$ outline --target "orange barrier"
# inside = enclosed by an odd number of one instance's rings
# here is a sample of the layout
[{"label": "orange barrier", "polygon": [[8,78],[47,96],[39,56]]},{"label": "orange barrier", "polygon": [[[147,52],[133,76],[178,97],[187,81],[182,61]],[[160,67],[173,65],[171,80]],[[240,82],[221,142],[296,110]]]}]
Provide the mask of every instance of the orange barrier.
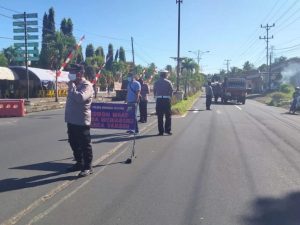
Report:
[{"label": "orange barrier", "polygon": [[25,108],[24,99],[0,99],[0,117],[21,117],[25,116]]}]

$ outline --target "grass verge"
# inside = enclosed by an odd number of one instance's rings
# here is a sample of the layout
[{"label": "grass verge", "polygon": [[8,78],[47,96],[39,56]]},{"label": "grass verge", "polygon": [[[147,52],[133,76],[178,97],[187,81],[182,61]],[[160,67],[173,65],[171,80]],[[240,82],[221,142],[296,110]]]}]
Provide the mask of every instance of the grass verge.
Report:
[{"label": "grass verge", "polygon": [[189,97],[185,100],[181,100],[183,101],[178,102],[171,107],[172,113],[174,115],[182,115],[187,112],[186,111],[190,109],[196,100],[201,94],[201,92],[200,91]]}]

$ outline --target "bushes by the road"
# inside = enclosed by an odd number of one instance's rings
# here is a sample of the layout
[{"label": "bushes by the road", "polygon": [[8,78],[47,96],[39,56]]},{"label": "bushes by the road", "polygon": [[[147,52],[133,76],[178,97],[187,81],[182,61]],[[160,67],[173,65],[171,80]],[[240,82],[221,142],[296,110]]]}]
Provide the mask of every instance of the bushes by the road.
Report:
[{"label": "bushes by the road", "polygon": [[172,114],[178,115],[182,115],[187,112],[187,109],[188,111],[199,96],[200,96],[201,92],[197,92],[193,95],[186,97],[188,98],[173,104],[171,110],[172,110]]},{"label": "bushes by the road", "polygon": [[294,89],[291,85],[287,84],[281,84],[280,87],[279,91],[283,93],[284,93],[288,94],[293,92]]},{"label": "bushes by the road", "polygon": [[277,92],[270,93],[269,96],[271,99],[267,104],[271,106],[275,106],[279,107],[289,105],[292,98],[292,96],[294,89],[291,85],[287,84],[282,84],[280,87],[279,91]]}]

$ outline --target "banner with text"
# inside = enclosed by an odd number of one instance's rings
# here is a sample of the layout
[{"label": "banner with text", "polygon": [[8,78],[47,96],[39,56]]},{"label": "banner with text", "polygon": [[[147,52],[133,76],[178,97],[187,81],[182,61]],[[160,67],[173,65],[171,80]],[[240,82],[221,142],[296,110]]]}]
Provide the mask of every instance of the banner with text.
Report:
[{"label": "banner with text", "polygon": [[92,103],[91,108],[91,114],[92,118],[91,123],[91,128],[114,129],[134,130],[135,128],[135,105],[133,104],[111,103]]}]

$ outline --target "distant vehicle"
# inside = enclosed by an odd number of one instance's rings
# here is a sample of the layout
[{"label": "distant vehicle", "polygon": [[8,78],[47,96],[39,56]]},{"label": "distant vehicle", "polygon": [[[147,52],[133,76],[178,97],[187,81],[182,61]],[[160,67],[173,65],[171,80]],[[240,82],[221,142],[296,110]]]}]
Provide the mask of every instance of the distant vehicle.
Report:
[{"label": "distant vehicle", "polygon": [[214,98],[215,103],[217,103],[219,98],[222,98],[222,83],[218,82],[213,82],[212,85],[213,92]]},{"label": "distant vehicle", "polygon": [[246,95],[247,91],[246,86],[246,79],[244,78],[225,78],[225,80],[223,84],[223,90],[222,101],[223,103],[227,103],[229,101],[237,101],[237,103],[240,103],[245,104],[246,100]]}]

